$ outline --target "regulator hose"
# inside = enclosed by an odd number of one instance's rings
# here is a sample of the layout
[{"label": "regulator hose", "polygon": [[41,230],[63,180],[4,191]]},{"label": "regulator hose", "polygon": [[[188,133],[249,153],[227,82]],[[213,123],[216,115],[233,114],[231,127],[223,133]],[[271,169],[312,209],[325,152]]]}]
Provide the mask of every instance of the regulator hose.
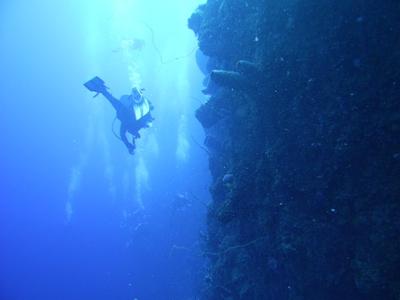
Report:
[{"label": "regulator hose", "polygon": [[112,132],[116,138],[122,141],[121,137],[115,132],[115,127],[114,129],[115,125],[115,121],[117,120],[117,117],[114,117],[111,128]]}]

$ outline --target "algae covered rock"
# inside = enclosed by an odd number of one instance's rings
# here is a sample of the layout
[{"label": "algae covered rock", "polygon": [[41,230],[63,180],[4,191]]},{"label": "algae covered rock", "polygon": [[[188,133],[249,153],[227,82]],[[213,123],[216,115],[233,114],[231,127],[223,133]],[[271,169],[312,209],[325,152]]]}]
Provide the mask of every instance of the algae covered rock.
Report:
[{"label": "algae covered rock", "polygon": [[[208,252],[218,255],[210,255],[209,268],[212,279],[208,284],[203,299],[254,299],[325,300],[348,299],[357,300],[400,299],[400,154],[400,54],[399,50],[400,22],[400,5],[394,1],[333,1],[209,0],[202,10],[201,26],[195,26],[200,48],[213,62],[210,80],[215,84],[207,93],[211,96],[209,102],[198,110],[197,116],[209,138],[210,169],[213,176],[211,191],[213,199],[207,216]],[[228,188],[223,179],[225,174],[234,174]]]}]

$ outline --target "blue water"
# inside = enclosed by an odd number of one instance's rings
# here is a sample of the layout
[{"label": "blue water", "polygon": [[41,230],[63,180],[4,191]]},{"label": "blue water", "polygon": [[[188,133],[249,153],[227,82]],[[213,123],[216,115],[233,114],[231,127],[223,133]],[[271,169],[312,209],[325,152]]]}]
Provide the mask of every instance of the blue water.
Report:
[{"label": "blue water", "polygon": [[[203,132],[194,117],[194,111],[203,99],[200,95],[202,76],[195,63],[196,40],[192,32],[187,29],[187,18],[202,1],[116,0],[55,1],[51,0],[9,1],[0,2],[0,125],[2,136],[0,155],[0,300],[58,300],[119,299],[124,300],[195,299],[204,264],[201,255],[200,234],[204,226],[205,205],[208,200],[209,175],[206,154],[197,144],[203,142]],[[111,129],[115,112],[102,96],[96,98],[81,84],[97,75],[105,80],[113,95],[117,97],[128,93],[133,85],[146,88],[145,94],[155,106],[153,127],[142,131],[135,155],[131,157],[124,146],[113,134]],[[176,202],[182,196],[189,201],[183,204]],[[118,133],[118,120],[114,126]]]}]

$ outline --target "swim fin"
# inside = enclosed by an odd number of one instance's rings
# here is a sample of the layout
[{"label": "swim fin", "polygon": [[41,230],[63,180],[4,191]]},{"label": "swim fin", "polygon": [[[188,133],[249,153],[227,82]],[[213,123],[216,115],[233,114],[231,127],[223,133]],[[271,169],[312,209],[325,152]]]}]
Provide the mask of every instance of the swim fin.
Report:
[{"label": "swim fin", "polygon": [[99,94],[100,93],[106,89],[105,83],[102,79],[97,76],[95,76],[95,77],[83,84],[89,90],[97,93],[94,97],[98,96]]}]

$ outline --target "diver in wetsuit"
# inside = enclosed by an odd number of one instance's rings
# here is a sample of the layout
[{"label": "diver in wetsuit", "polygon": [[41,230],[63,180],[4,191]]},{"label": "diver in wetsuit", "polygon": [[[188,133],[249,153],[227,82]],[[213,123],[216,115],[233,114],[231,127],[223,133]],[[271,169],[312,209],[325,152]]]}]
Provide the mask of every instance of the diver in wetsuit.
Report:
[{"label": "diver in wetsuit", "polygon": [[[135,139],[140,137],[139,129],[149,127],[150,123],[155,119],[151,115],[151,111],[153,107],[149,100],[147,100],[137,88],[133,88],[131,94],[122,96],[119,101],[109,92],[104,84],[104,81],[97,77],[96,77],[84,84],[89,90],[97,92],[96,96],[101,93],[112,105],[116,111],[117,117],[121,121],[120,130],[120,138],[127,148],[130,154],[133,154],[135,149]],[[132,143],[129,142],[126,136],[127,131],[132,135]]]}]

